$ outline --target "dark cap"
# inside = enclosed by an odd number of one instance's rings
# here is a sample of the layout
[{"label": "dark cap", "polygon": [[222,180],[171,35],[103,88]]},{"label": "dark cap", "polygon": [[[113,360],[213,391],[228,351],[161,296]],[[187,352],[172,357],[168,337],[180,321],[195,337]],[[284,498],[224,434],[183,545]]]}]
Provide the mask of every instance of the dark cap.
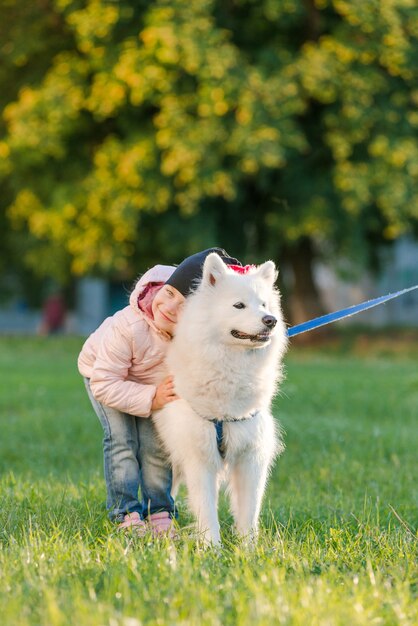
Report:
[{"label": "dark cap", "polygon": [[243,265],[236,258],[230,257],[226,251],[220,248],[211,248],[190,256],[183,260],[177,267],[165,284],[170,285],[179,291],[182,295],[186,297],[198,283],[202,276],[204,262],[207,256],[212,253],[217,253],[224,263],[228,265],[239,266]]}]

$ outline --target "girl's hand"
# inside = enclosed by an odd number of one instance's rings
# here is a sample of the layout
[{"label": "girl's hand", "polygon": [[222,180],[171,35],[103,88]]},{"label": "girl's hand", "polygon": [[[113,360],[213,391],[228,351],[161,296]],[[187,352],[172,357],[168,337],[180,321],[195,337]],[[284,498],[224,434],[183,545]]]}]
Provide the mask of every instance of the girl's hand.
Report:
[{"label": "girl's hand", "polygon": [[151,407],[153,411],[163,408],[166,404],[180,398],[174,393],[174,387],[173,376],[167,376],[158,386]]}]

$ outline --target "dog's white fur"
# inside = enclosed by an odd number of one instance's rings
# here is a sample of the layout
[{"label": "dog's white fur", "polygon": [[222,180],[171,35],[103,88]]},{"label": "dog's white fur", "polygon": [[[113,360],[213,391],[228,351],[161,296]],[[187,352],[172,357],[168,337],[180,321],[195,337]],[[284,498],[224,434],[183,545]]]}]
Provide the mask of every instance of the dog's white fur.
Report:
[{"label": "dog's white fur", "polygon": [[[270,260],[246,274],[239,274],[227,267],[215,252],[205,259],[202,279],[196,291],[188,297],[170,346],[167,361],[170,373],[174,374],[175,390],[181,399],[171,402],[153,416],[160,437],[170,457],[175,472],[186,482],[190,506],[197,519],[199,532],[205,543],[220,544],[220,535],[217,508],[218,492],[221,482],[227,481],[236,528],[242,536],[252,536],[256,533],[259,514],[269,468],[275,456],[284,448],[270,412],[270,404],[281,375],[281,359],[286,347],[286,333],[279,302],[279,295],[274,286],[277,274],[274,263]],[[262,320],[266,315],[275,316],[277,323],[269,338],[263,337],[255,340],[231,335],[232,329],[253,336],[268,330]],[[224,420],[225,459],[221,458],[217,447],[215,426],[211,419]],[[236,308],[237,303],[243,303],[246,308]]]}]

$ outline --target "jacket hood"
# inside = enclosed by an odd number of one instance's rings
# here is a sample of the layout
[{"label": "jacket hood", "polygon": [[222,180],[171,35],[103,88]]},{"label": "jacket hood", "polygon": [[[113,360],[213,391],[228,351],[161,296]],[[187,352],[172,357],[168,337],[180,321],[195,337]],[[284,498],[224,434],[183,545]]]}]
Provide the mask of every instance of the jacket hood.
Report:
[{"label": "jacket hood", "polygon": [[163,265],[156,265],[143,274],[139,279],[130,295],[129,302],[131,307],[136,311],[141,311],[138,307],[138,298],[147,287],[153,284],[158,284],[162,286],[169,278],[175,269],[175,267]]}]

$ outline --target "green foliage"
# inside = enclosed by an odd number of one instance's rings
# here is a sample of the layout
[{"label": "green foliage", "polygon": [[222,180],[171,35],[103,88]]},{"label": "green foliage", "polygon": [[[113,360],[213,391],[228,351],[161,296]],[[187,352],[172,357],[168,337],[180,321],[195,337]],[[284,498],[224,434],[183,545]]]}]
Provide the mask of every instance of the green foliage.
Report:
[{"label": "green foliage", "polygon": [[372,624],[414,626],[417,622],[416,585],[416,471],[418,382],[416,366],[416,343],[408,343],[408,357],[400,351],[395,358],[379,358],[371,345],[365,346],[366,358],[354,354],[304,351],[294,345],[287,361],[287,379],[274,409],[284,427],[287,449],[273,471],[262,512],[262,528],[259,542],[253,550],[246,549],[232,533],[225,499],[220,503],[224,547],[219,551],[197,549],[183,495],[180,499],[180,539],[174,543],[119,535],[106,519],[104,483],[102,476],[101,427],[90,405],[74,363],[82,342],[80,338],[1,338],[0,367],[3,383],[0,389],[0,502],[0,598],[3,625],[94,626],[186,625],[267,626],[278,623],[287,626],[368,626]]},{"label": "green foliage", "polygon": [[[233,228],[236,248],[255,256],[272,249],[272,257],[307,237],[354,256],[360,248],[379,239],[393,240],[416,224],[418,217],[417,87],[418,11],[413,0],[308,0],[219,2],[215,0],[132,2],[54,0],[48,4],[0,1],[12,25],[7,32],[3,26],[1,51],[6,63],[0,75],[9,104],[4,109],[0,175],[8,186],[3,205],[14,228],[26,228],[43,246],[28,260],[44,272],[51,254],[56,258],[55,269],[73,273],[129,271],[140,247],[142,215],[151,215],[161,229],[171,222],[162,217],[168,210],[190,220],[200,211],[210,226],[205,242],[224,241],[220,226],[226,220]],[[179,234],[179,250],[190,249],[190,240]],[[165,250],[155,251],[164,260]],[[256,244],[249,234],[255,231]]]}]

